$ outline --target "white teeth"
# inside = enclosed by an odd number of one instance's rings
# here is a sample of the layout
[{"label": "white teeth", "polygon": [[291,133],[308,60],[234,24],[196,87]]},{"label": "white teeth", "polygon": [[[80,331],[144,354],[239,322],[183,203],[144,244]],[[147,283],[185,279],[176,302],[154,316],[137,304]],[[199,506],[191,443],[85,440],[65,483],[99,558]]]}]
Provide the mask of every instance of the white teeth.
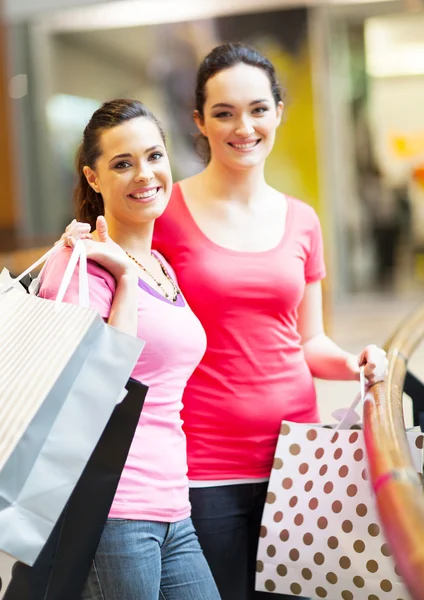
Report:
[{"label": "white teeth", "polygon": [[155,188],[150,190],[140,194],[141,193],[135,194],[130,194],[133,198],[138,199],[145,199],[155,195],[157,193],[158,189],[159,188]]},{"label": "white teeth", "polygon": [[252,142],[247,144],[236,144],[234,143],[231,145],[237,149],[247,149],[252,148],[257,145],[257,141]]}]

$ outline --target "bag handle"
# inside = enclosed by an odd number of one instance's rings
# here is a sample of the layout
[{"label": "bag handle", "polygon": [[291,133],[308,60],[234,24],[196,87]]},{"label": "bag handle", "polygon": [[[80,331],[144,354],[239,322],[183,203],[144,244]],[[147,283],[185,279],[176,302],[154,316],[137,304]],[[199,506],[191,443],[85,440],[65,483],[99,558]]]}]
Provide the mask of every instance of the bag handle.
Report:
[{"label": "bag handle", "polygon": [[59,249],[64,246],[64,242],[60,241],[57,245],[54,246],[40,258],[17,277],[12,279],[13,284],[21,281],[24,277],[32,272],[36,268],[41,264],[45,262]]},{"label": "bag handle", "polygon": [[82,240],[77,240],[74,247],[61,282],[56,298],[56,308],[58,308],[63,302],[64,297],[72,279],[75,269],[79,261],[79,301],[78,305],[82,307],[89,307],[89,291],[86,248]]},{"label": "bag handle", "polygon": [[349,408],[345,409],[338,409],[332,413],[332,416],[339,421],[334,430],[347,429],[361,420],[361,418],[355,410],[358,405],[364,403],[366,398],[366,385],[365,380],[364,367],[360,366],[360,391],[357,395]]}]

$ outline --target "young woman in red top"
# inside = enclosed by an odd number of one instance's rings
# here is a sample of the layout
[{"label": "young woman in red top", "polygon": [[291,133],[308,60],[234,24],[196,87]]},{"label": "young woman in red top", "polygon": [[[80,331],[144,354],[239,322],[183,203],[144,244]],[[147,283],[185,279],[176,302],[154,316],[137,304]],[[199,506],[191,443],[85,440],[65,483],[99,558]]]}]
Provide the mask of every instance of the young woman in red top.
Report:
[{"label": "young woman in red top", "polygon": [[359,365],[365,365],[365,374],[371,384],[384,377],[386,362],[384,351],[370,345],[357,357],[345,352],[326,336],[323,327],[321,280],[325,275],[320,224],[315,213],[307,204],[278,192],[266,183],[264,172],[265,161],[272,149],[283,110],[279,87],[273,65],[255,50],[241,44],[225,44],[214,49],[203,61],[198,72],[194,118],[207,145],[208,163],[204,171],[175,185],[168,208],[155,224],[154,245],[172,265],[189,304],[204,326],[208,342],[206,354],[189,381],[184,394],[183,420],[187,441],[192,516],[203,549],[216,581],[223,600],[268,599],[268,595],[254,591],[256,554],[261,518],[272,461],[281,421],[319,422],[313,377],[338,380],[359,379]]}]

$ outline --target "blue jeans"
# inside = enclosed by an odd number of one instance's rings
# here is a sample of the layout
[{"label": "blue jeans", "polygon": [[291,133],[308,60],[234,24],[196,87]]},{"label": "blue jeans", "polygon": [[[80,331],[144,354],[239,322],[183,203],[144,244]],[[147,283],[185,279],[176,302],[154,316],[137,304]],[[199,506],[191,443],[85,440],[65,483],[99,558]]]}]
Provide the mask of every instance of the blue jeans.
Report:
[{"label": "blue jeans", "polygon": [[261,521],[267,490],[267,483],[240,484],[190,489],[190,499],[192,506],[192,518],[202,548],[220,592],[222,600],[274,600],[293,599],[293,595],[272,594],[254,591],[256,567],[256,558]]},{"label": "blue jeans", "polygon": [[187,519],[174,523],[112,519],[107,521],[81,600],[221,600],[218,591],[198,541],[191,519]]}]

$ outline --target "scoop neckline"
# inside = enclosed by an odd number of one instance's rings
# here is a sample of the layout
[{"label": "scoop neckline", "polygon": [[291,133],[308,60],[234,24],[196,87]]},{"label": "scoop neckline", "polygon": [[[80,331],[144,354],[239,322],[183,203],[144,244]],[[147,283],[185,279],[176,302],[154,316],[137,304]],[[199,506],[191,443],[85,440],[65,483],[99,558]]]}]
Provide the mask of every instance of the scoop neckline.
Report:
[{"label": "scoop neckline", "polygon": [[292,217],[293,199],[285,194],[282,194],[286,200],[287,206],[285,229],[279,242],[273,247],[267,250],[255,251],[237,250],[226,247],[216,243],[207,236],[196,222],[186,202],[184,194],[179,182],[175,184],[178,190],[183,208],[187,216],[198,236],[208,246],[218,252],[236,256],[262,256],[273,253],[281,249],[285,244],[289,236],[290,226]]}]

